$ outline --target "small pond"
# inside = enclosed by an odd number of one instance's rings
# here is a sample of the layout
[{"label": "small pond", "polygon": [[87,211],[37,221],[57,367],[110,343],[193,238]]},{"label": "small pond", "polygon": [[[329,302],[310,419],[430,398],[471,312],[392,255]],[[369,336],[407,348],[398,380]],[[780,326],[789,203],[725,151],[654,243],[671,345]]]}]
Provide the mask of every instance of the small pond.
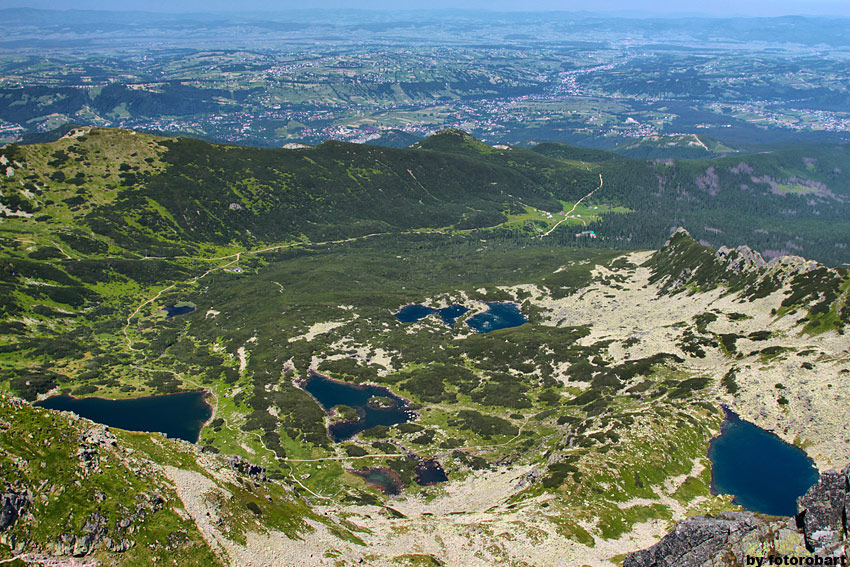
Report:
[{"label": "small pond", "polygon": [[367,485],[371,486],[380,490],[385,494],[390,495],[396,495],[400,494],[404,486],[402,481],[398,474],[391,470],[385,467],[374,467],[365,469],[350,471],[354,474],[364,479]]},{"label": "small pond", "polygon": [[164,306],[162,309],[166,312],[166,319],[177,316],[187,314],[193,312],[196,308],[194,305],[185,303],[179,303],[172,305],[168,306]]},{"label": "small pond", "polygon": [[785,442],[776,435],[743,420],[733,412],[726,410],[726,416],[720,436],[712,440],[709,450],[709,457],[712,462],[712,490],[717,493],[734,495],[734,502],[751,511],[778,516],[794,516],[796,512],[796,499],[804,494],[819,479],[819,474],[812,460],[800,449]]},{"label": "small pond", "polygon": [[334,442],[344,441],[365,430],[378,425],[390,426],[409,421],[416,417],[416,413],[409,409],[409,402],[393,393],[390,389],[382,386],[350,383],[334,380],[326,376],[311,371],[306,380],[302,381],[299,385],[312,396],[327,413],[338,406],[343,405],[353,408],[358,416],[357,420],[343,420],[332,423],[329,427],[329,435]]},{"label": "small pond", "polygon": [[169,437],[183,439],[193,443],[197,442],[201,429],[212,414],[212,407],[204,401],[204,392],[187,392],[175,394],[150,396],[126,399],[84,398],[76,398],[66,395],[54,396],[33,404],[48,409],[73,412],[83,417],[104,425],[132,431],[150,431],[164,433]]},{"label": "small pond", "polygon": [[459,304],[454,304],[444,308],[433,308],[417,304],[411,304],[403,307],[396,313],[396,317],[403,323],[408,323],[418,321],[432,314],[438,314],[444,323],[450,327],[454,327],[457,318],[469,311],[469,309]]},{"label": "small pond", "polygon": [[466,320],[466,324],[481,334],[501,329],[515,327],[525,324],[528,320],[521,312],[517,304],[510,302],[489,302],[485,304],[490,308],[486,311],[478,314]]},{"label": "small pond", "polygon": [[448,481],[447,475],[439,462],[435,459],[429,459],[419,464],[415,469],[416,476],[414,480],[418,484],[422,486],[428,486]]}]

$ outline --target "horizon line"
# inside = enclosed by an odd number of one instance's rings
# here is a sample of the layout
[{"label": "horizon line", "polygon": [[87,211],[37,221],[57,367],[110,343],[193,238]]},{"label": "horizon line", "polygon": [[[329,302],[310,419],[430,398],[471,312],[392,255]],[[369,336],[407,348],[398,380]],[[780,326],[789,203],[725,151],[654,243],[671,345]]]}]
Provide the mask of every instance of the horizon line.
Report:
[{"label": "horizon line", "polygon": [[792,12],[768,15],[758,15],[745,13],[719,14],[685,11],[611,10],[602,10],[596,11],[540,8],[522,9],[488,8],[399,8],[395,7],[373,8],[342,8],[326,7],[304,8],[291,7],[273,8],[256,8],[244,10],[229,10],[225,9],[203,10],[192,9],[188,10],[115,9],[109,8],[45,8],[26,6],[0,7],[0,12],[13,11],[27,11],[66,13],[134,13],[172,15],[260,15],[293,13],[350,12],[379,13],[465,13],[510,14],[569,14],[595,16],[650,19],[655,18],[673,19],[680,18],[707,19],[727,19],[734,18],[757,19],[804,18],[833,18],[850,19],[850,14],[832,13],[800,13]]}]

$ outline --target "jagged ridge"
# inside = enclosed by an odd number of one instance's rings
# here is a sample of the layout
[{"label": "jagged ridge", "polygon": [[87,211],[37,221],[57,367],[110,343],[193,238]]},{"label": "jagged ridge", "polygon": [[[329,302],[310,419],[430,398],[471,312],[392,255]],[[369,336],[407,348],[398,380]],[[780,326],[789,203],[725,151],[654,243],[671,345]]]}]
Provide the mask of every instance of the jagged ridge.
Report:
[{"label": "jagged ridge", "polygon": [[827,267],[817,262],[797,256],[780,256],[766,262],[759,253],[746,246],[740,246],[735,249],[722,247],[716,251],[700,244],[684,228],[677,228],[667,241],[645,264],[652,270],[651,282],[660,284],[662,293],[671,294],[709,290],[721,287],[729,294],[740,293],[741,298],[751,300],[763,298],[786,287],[786,298],[782,303],[781,315],[794,308],[805,308],[810,314],[801,321],[810,332],[844,327],[850,320],[847,293],[843,286],[848,271],[844,269]]}]

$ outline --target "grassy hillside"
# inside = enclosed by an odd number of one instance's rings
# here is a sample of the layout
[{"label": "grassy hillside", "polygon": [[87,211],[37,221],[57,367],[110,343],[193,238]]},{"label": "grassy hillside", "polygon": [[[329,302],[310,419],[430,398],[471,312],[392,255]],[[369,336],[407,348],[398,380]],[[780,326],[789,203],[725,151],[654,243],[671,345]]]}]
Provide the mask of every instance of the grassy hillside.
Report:
[{"label": "grassy hillside", "polygon": [[688,159],[703,159],[738,153],[739,151],[707,136],[688,134],[689,135],[651,136],[637,139],[631,142],[621,145],[614,149],[618,154],[634,158],[665,158]]},{"label": "grassy hillside", "polygon": [[[713,247],[747,245],[762,252],[768,258],[786,254],[800,255],[834,265],[844,264],[850,260],[850,225],[846,219],[850,205],[850,156],[843,145],[831,146],[799,146],[750,155],[739,155],[714,159],[675,160],[671,159],[638,160],[612,157],[596,164],[605,181],[604,189],[588,200],[588,204],[615,204],[628,208],[632,212],[587,222],[585,230],[593,230],[600,238],[590,242],[583,238],[564,238],[563,243],[602,247],[655,248],[661,245],[674,226],[683,226],[698,240]],[[538,150],[552,157],[576,155],[574,150],[547,143]]]},{"label": "grassy hillside", "polygon": [[152,255],[175,255],[205,243],[245,245],[292,240],[322,240],[421,228],[472,228],[498,225],[520,202],[546,210],[560,211],[559,199],[576,199],[583,195],[582,175],[575,168],[553,161],[556,171],[550,172],[514,167],[503,151],[500,159],[484,160],[455,153],[393,149],[334,142],[325,143],[314,149],[276,150],[214,145],[191,139],[167,140],[124,132],[94,129],[81,136],[61,140],[52,144],[6,148],[2,153],[13,172],[5,178],[3,203],[8,210],[33,217],[16,221],[25,226],[40,222],[73,221],[75,228],[88,227],[91,231],[126,250]]},{"label": "grassy hillside", "polygon": [[[179,256],[226,247],[248,248],[270,243],[337,240],[369,234],[409,231],[494,229],[511,239],[543,233],[564,220],[549,238],[568,245],[613,248],[659,247],[674,226],[684,226],[699,240],[715,246],[747,244],[770,256],[794,253],[836,265],[849,261],[850,159],[842,146],[808,146],[709,160],[634,160],[605,152],[544,143],[532,149],[490,147],[458,130],[445,130],[404,150],[329,141],[315,148],[280,150],[215,145],[192,139],[167,139],[122,131],[95,128],[80,130],[54,143],[4,147],[0,163],[6,174],[0,182],[4,234],[34,234],[38,245],[75,238],[69,234],[81,230],[97,247],[145,256]],[[605,186],[570,214],[573,205],[598,187],[601,174]],[[592,229],[597,239],[574,235]],[[614,210],[624,214],[595,214]]]},{"label": "grassy hillside", "polygon": [[[61,414],[23,404],[18,400],[0,393],[0,423],[4,440],[0,463],[0,477],[4,482],[2,497],[4,516],[0,557],[6,558],[23,555],[24,564],[46,562],[52,557],[83,557],[121,565],[149,565],[164,561],[187,566],[216,566],[229,564],[228,553],[233,546],[245,543],[246,533],[272,531],[282,539],[300,539],[324,523],[344,539],[357,539],[344,528],[315,513],[291,488],[267,478],[261,470],[246,468],[244,461],[215,455],[182,441],[168,439],[160,435],[112,430],[70,414]],[[199,513],[213,514],[212,527],[198,518]],[[195,497],[210,500],[199,508]]]}]

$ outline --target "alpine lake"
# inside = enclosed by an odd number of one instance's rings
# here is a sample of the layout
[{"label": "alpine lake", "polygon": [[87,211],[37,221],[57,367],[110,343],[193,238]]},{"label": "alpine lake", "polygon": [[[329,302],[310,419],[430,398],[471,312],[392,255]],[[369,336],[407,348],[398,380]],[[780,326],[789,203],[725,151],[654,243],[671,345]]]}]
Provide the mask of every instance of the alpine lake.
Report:
[{"label": "alpine lake", "polygon": [[410,403],[383,386],[355,384],[335,380],[310,370],[306,380],[300,381],[299,386],[311,395],[322,408],[329,413],[341,406],[347,406],[356,412],[357,419],[343,419],[331,423],[328,429],[329,435],[334,442],[344,441],[365,430],[378,425],[390,426],[409,421],[417,416],[410,408]]},{"label": "alpine lake", "polygon": [[[751,511],[778,516],[796,515],[796,500],[818,481],[819,473],[804,451],[747,421],[725,407],[726,417],[719,436],[712,440],[708,452],[712,465],[712,490],[716,493],[733,495],[735,503]],[[54,396],[35,403],[37,407],[72,412],[103,425],[134,431],[152,431],[195,443],[204,425],[212,416],[213,409],[204,399],[204,392],[179,393],[125,399],[77,398],[67,395]],[[392,426],[418,418],[409,401],[384,386],[343,382],[310,370],[307,378],[297,383],[330,415],[336,414],[342,418],[328,424],[328,433],[333,442],[343,442],[374,426]],[[528,322],[515,303],[486,303],[488,309],[466,319],[465,324],[481,334],[517,326]],[[440,309],[413,304],[402,307],[395,315],[402,323],[411,323],[436,314],[448,327],[454,327],[458,319],[471,310],[457,303]],[[392,495],[403,490],[396,475],[381,466],[353,472],[363,478],[370,485]],[[447,481],[448,477],[437,460],[421,458],[414,481],[423,486]],[[169,317],[191,312],[195,306],[182,305],[165,307]]]},{"label": "alpine lake", "polygon": [[80,416],[104,425],[132,431],[149,431],[163,433],[169,437],[183,439],[193,443],[197,442],[200,432],[204,425],[212,416],[212,408],[204,399],[204,392],[185,392],[173,394],[148,396],[127,399],[77,398],[67,395],[53,396],[32,405],[54,410],[73,412]]},{"label": "alpine lake", "polygon": [[[212,415],[213,409],[204,399],[204,392],[184,392],[180,393],[123,399],[77,398],[67,395],[53,396],[35,403],[37,407],[61,411],[69,411],[103,425],[133,431],[150,431],[196,443],[203,427]],[[334,442],[345,441],[368,429],[379,425],[390,426],[414,420],[418,415],[410,408],[410,402],[383,386],[342,382],[311,371],[299,384],[329,414],[342,407],[350,408],[355,414],[331,423],[327,432]],[[528,322],[515,303],[486,303],[488,309],[467,319],[466,324],[480,333],[517,326]],[[467,307],[456,304],[437,309],[421,305],[408,305],[400,309],[396,315],[402,323],[414,322],[434,314],[438,315],[446,325],[453,327],[458,319],[470,311]],[[381,467],[356,471],[369,484],[389,494],[397,494],[401,489],[396,478]],[[416,483],[426,486],[447,481],[448,476],[436,459],[422,459],[416,469]],[[191,303],[179,303],[162,307],[167,318],[188,314],[196,309]]]},{"label": "alpine lake", "polygon": [[720,435],[711,442],[708,455],[712,463],[712,490],[716,493],[733,495],[735,503],[749,510],[765,514],[790,517],[797,513],[796,499],[804,494],[819,479],[819,473],[813,462],[804,451],[784,441],[776,435],[742,419],[733,412],[724,408],[726,415]]},{"label": "alpine lake", "polygon": [[[359,433],[376,426],[392,426],[412,420],[419,416],[410,408],[410,402],[392,392],[388,387],[366,384],[355,384],[335,380],[311,370],[306,380],[301,381],[297,384],[312,396],[321,407],[330,415],[342,415],[341,408],[345,408],[349,414],[353,410],[354,414],[332,422],[328,427],[328,434],[335,443],[347,440]],[[387,495],[397,495],[405,488],[398,475],[385,467],[372,467],[366,469],[350,471],[361,478],[369,485],[380,490]],[[447,481],[448,477],[437,459],[425,459],[407,452],[420,460],[415,470],[415,482],[423,487]]]},{"label": "alpine lake", "polygon": [[[485,333],[507,328],[517,327],[529,321],[521,312],[517,304],[510,302],[486,302],[487,310],[470,317],[464,322],[478,333]],[[397,319],[404,323],[415,322],[434,314],[438,315],[447,326],[454,327],[458,318],[471,310],[463,305],[455,304],[442,308],[434,308],[419,304],[411,304],[401,307],[396,314]]]}]

